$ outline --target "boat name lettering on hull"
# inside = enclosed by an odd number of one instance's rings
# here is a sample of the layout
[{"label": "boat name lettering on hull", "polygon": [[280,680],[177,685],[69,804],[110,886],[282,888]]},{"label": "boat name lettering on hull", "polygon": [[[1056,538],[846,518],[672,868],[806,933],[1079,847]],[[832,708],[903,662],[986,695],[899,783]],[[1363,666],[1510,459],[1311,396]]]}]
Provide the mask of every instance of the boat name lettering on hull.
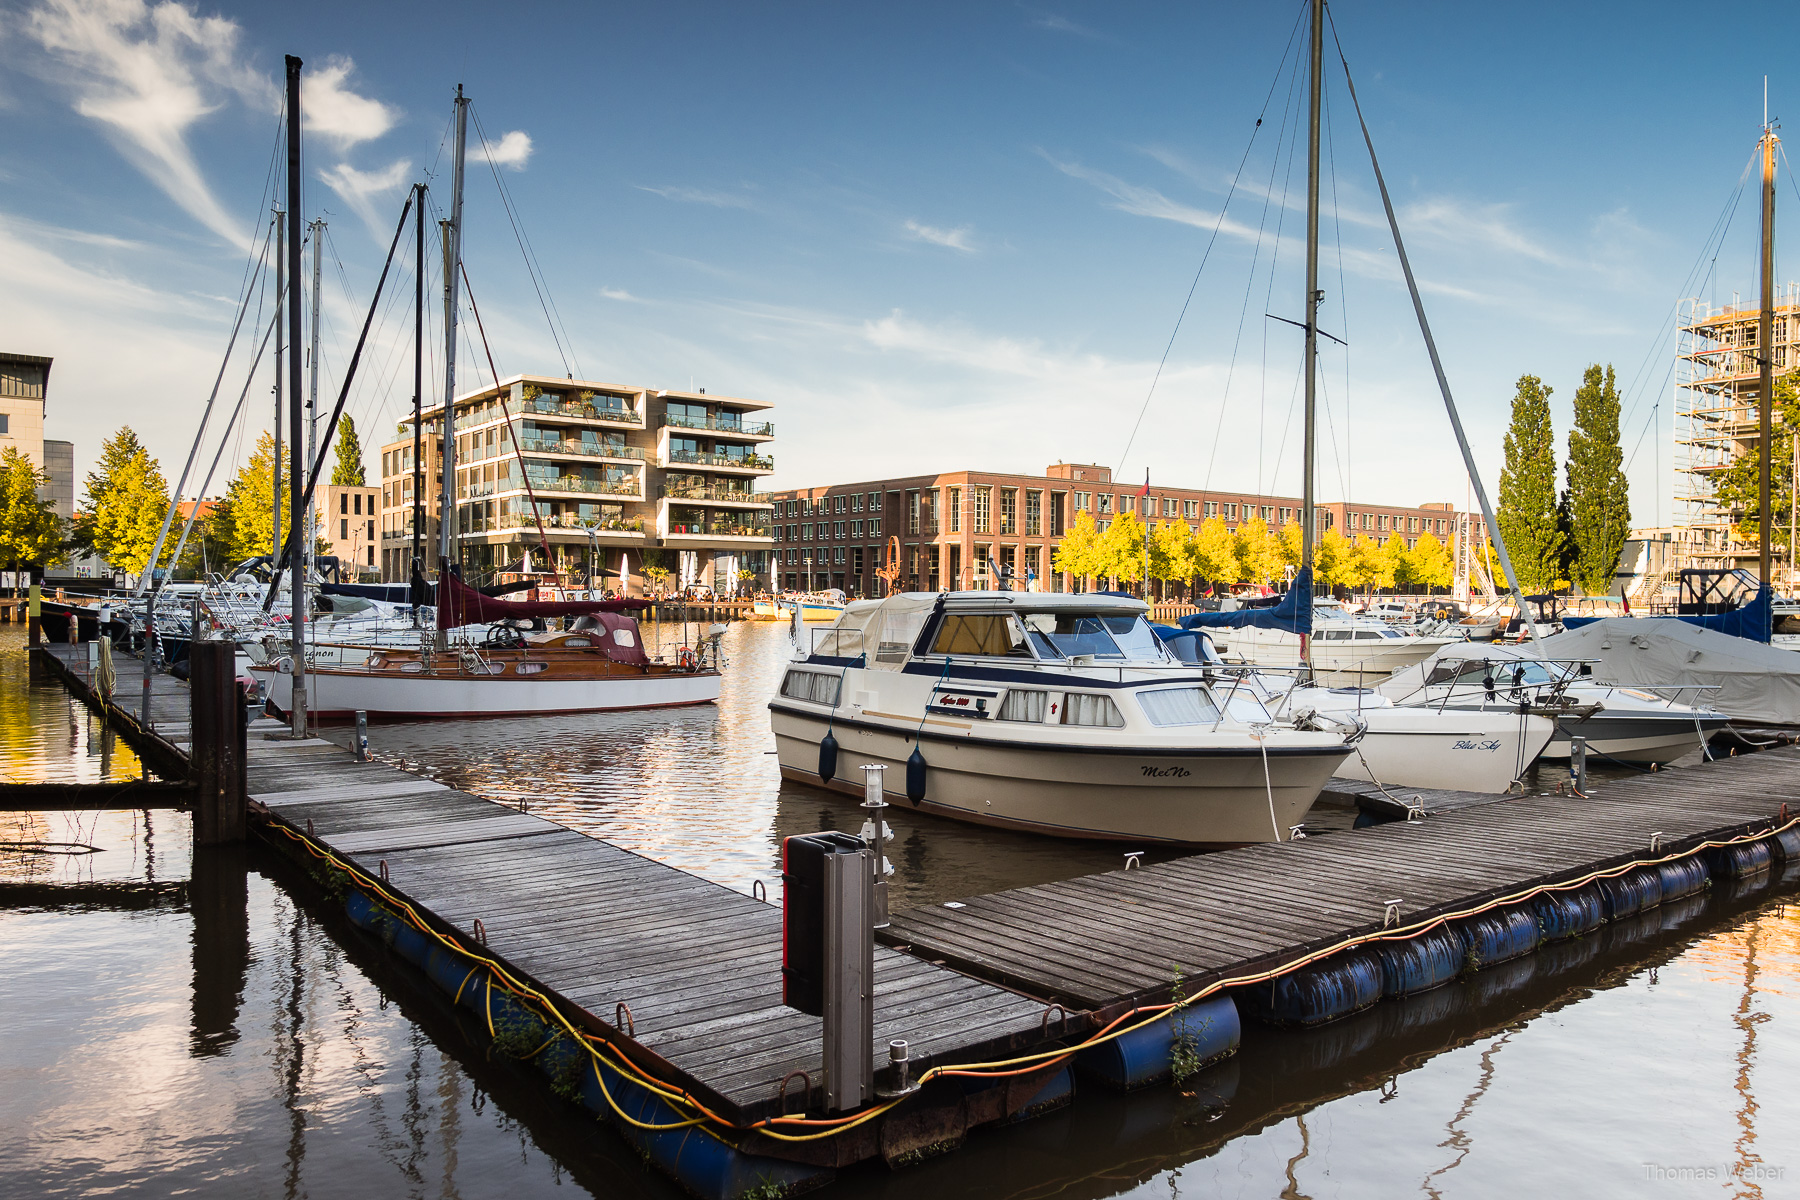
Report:
[{"label": "boat name lettering on hull", "polygon": [[1185,778],[1191,776],[1189,768],[1178,766],[1156,767],[1148,765],[1141,765],[1140,769],[1145,777],[1160,778]]},{"label": "boat name lettering on hull", "polygon": [[1453,749],[1460,750],[1466,750],[1471,749],[1492,751],[1500,749],[1502,743],[1497,740],[1482,740],[1464,739],[1453,743]]}]

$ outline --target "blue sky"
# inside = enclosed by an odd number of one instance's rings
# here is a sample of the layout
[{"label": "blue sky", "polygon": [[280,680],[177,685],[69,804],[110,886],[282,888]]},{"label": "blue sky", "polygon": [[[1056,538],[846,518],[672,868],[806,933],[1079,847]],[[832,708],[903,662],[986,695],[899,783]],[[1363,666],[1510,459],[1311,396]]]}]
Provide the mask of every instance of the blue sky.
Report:
[{"label": "blue sky", "polygon": [[[773,400],[780,487],[957,468],[1035,471],[1058,459],[1098,461],[1169,484],[1298,492],[1297,331],[1263,316],[1298,317],[1304,164],[1292,156],[1295,3],[1256,5],[343,5],[187,7],[127,0],[43,0],[0,5],[0,336],[7,349],[56,355],[49,434],[73,439],[84,470],[107,432],[129,420],[176,473],[223,353],[274,149],[282,54],[306,58],[307,216],[328,212],[325,389],[333,395],[407,185],[429,169],[436,203],[449,197],[444,145],[454,84],[464,82],[501,166],[472,156],[464,249],[499,369],[576,376]],[[1634,519],[1668,519],[1670,316],[1755,147],[1765,72],[1777,118],[1793,82],[1777,73],[1797,23],[1788,7],[1743,8],[1757,36],[1703,36],[1692,8],[1640,5],[1448,6],[1343,2],[1333,10],[1484,474],[1493,488],[1513,380],[1529,371],[1551,383],[1560,444],[1583,366],[1613,362],[1628,393],[1627,452],[1661,406],[1632,463]],[[1351,342],[1322,355],[1327,407],[1319,495],[1389,503],[1466,499],[1466,483],[1399,277],[1341,75],[1331,71],[1322,326]],[[350,406],[371,446],[384,438],[409,395],[406,312],[390,309]],[[1702,295],[1754,294],[1754,199],[1741,202]],[[558,351],[497,195],[495,170],[509,189],[570,339]],[[1126,444],[1215,225],[1220,230],[1135,441]],[[254,420],[267,424],[267,369],[251,385]],[[224,387],[228,404],[245,382],[235,363]],[[1800,203],[1784,177],[1781,215]]]}]

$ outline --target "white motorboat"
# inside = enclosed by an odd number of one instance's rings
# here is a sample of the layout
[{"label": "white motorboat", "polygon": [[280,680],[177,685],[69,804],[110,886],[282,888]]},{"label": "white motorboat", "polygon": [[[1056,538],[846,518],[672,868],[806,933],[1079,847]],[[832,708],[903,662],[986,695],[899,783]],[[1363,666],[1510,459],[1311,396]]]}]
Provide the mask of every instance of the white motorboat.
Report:
[{"label": "white motorboat", "polygon": [[[1633,764],[1667,763],[1699,749],[1730,720],[1722,711],[1681,702],[1672,689],[1666,696],[1651,690],[1649,680],[1604,681],[1590,672],[1597,665],[1556,649],[1557,637],[1542,643],[1542,655],[1533,645],[1457,644],[1377,685],[1377,692],[1402,707],[1516,714],[1522,708],[1555,719],[1555,734],[1543,754],[1550,758],[1569,758],[1572,736],[1583,736],[1589,748],[1606,757]],[[1700,700],[1703,694],[1690,684],[1681,698]]]},{"label": "white motorboat", "polygon": [[1117,596],[984,591],[906,594],[850,604],[832,628],[812,632],[769,704],[782,776],[861,795],[863,764],[886,766],[884,787],[892,800],[957,819],[1060,836],[1219,847],[1286,839],[1347,755],[1346,733],[1302,730],[1275,720],[1249,691],[1229,696],[1168,652],[1145,622],[1145,602]]},{"label": "white motorboat", "polygon": [[[1366,686],[1418,661],[1461,638],[1419,635],[1398,629],[1377,618],[1352,614],[1337,600],[1315,597],[1312,608],[1311,664],[1317,683]],[[1279,628],[1237,628],[1213,631],[1220,651],[1228,658],[1259,666],[1286,668],[1302,666],[1300,635]]]},{"label": "white motorboat", "polygon": [[1170,631],[1163,638],[1182,661],[1210,667],[1215,679],[1214,688],[1229,695],[1232,687],[1250,688],[1273,714],[1315,728],[1360,730],[1352,753],[1338,770],[1339,775],[1394,786],[1499,794],[1505,792],[1544,751],[1557,729],[1550,717],[1511,711],[1396,706],[1392,700],[1369,688],[1308,686],[1297,683],[1298,675],[1235,668],[1241,679],[1231,681],[1232,668],[1211,649],[1205,631]]}]

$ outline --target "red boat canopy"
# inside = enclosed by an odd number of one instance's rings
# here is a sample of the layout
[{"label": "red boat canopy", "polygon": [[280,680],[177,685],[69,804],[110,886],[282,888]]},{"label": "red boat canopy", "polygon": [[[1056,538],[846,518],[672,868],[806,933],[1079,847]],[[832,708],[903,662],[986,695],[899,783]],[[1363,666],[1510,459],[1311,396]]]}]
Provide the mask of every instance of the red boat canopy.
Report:
[{"label": "red boat canopy", "polygon": [[448,571],[441,569],[437,586],[437,629],[446,630],[465,625],[516,619],[562,616],[574,616],[637,611],[648,607],[648,600],[632,599],[533,602],[505,600],[487,596],[465,584]]}]

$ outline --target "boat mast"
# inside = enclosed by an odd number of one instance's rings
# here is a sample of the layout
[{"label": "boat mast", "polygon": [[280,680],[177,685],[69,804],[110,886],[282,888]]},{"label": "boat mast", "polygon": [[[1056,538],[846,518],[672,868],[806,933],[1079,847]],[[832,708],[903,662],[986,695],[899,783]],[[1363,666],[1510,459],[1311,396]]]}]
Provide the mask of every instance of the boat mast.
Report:
[{"label": "boat mast", "polygon": [[422,448],[422,361],[425,234],[425,184],[415,184],[416,205],[415,214],[416,249],[415,254],[415,313],[412,472],[412,546],[410,580],[414,627],[418,629],[420,622],[419,608],[423,603],[423,580],[422,539],[424,506]]},{"label": "boat mast", "polygon": [[306,607],[304,489],[306,467],[302,460],[301,363],[297,353],[302,340],[301,278],[302,250],[299,217],[301,198],[300,87],[302,60],[289,54],[286,59],[287,119],[287,286],[292,289],[287,308],[289,353],[287,363],[288,383],[293,399],[289,406],[290,444],[289,517],[292,672],[291,726],[295,737],[305,737],[307,727],[307,696],[305,678],[305,627]]},{"label": "boat mast", "polygon": [[1772,412],[1774,403],[1773,384],[1773,280],[1774,272],[1775,138],[1767,120],[1765,93],[1765,120],[1762,140],[1763,164],[1761,228],[1761,303],[1758,328],[1759,398],[1759,578],[1764,587],[1772,584],[1771,541],[1773,514],[1771,506]]},{"label": "boat mast", "polygon": [[455,441],[453,407],[455,392],[457,312],[461,255],[460,235],[463,200],[467,113],[468,102],[459,83],[455,101],[456,142],[453,164],[453,193],[450,219],[443,223],[445,332],[446,344],[445,379],[441,451],[441,481],[439,557],[445,564],[450,560],[457,519],[455,488]]},{"label": "boat mast", "polygon": [[[320,325],[321,242],[325,223],[321,218],[310,223],[308,227],[311,233],[313,254],[311,320],[308,397],[306,408],[307,444],[306,460],[309,472],[317,462],[317,431],[316,426],[319,379]],[[307,530],[305,560],[310,566],[315,559],[314,542],[320,527],[316,513],[309,504],[306,519]]]},{"label": "boat mast", "polygon": [[284,437],[283,424],[283,361],[285,341],[282,327],[285,300],[286,262],[285,258],[286,214],[279,206],[274,209],[275,233],[273,251],[276,263],[274,366],[275,370],[273,428],[272,483],[271,567],[281,554],[283,464],[282,459]]},{"label": "boat mast", "polygon": [[[1317,318],[1321,294],[1318,285],[1322,55],[1324,27],[1324,0],[1312,0],[1310,76],[1304,327],[1304,460],[1301,570],[1307,570],[1313,564],[1316,533],[1315,501]],[[1310,664],[1310,613],[1304,614],[1307,632],[1301,635],[1301,656],[1303,664]]]}]

